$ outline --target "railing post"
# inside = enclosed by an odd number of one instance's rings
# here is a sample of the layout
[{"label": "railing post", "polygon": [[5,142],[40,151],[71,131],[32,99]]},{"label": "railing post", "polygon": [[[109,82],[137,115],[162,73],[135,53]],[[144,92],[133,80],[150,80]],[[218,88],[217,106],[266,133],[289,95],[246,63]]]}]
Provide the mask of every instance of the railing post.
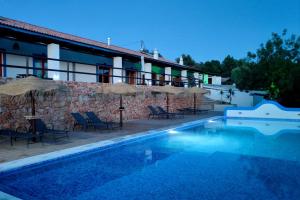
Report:
[{"label": "railing post", "polygon": [[69,62],[67,62],[67,81],[69,81]]},{"label": "railing post", "polygon": [[26,76],[30,75],[29,74],[29,58],[30,57],[26,56]]}]

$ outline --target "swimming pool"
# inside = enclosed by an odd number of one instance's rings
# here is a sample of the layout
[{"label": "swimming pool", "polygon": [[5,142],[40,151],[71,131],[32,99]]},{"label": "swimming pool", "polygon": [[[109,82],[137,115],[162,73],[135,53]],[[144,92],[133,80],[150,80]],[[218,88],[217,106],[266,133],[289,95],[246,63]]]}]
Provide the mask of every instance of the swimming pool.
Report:
[{"label": "swimming pool", "polygon": [[22,199],[157,199],[299,199],[300,193],[300,121],[287,121],[227,119],[222,118],[187,124],[176,128],[146,136],[119,142],[77,154],[2,172],[0,174],[0,191],[10,194]]}]

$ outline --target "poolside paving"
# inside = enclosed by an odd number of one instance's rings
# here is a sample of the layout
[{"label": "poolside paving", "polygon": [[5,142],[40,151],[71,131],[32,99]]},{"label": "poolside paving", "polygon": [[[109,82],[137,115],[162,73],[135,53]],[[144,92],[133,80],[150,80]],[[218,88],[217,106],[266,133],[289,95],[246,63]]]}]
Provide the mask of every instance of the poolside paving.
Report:
[{"label": "poolside paving", "polygon": [[124,127],[122,129],[106,130],[88,130],[87,132],[81,131],[70,132],[70,139],[63,138],[54,143],[51,139],[46,138],[44,143],[38,143],[30,144],[28,148],[25,141],[16,141],[13,146],[10,146],[10,141],[6,138],[0,138],[0,163],[6,162],[14,160],[32,156],[51,152],[64,149],[87,144],[97,142],[104,140],[115,138],[122,136],[143,132],[151,130],[160,129],[171,127],[177,124],[201,119],[216,116],[220,116],[224,114],[221,112],[209,112],[198,115],[187,115],[183,118],[171,119],[153,119],[149,120],[145,119],[141,120],[135,120],[129,121],[124,123]]}]

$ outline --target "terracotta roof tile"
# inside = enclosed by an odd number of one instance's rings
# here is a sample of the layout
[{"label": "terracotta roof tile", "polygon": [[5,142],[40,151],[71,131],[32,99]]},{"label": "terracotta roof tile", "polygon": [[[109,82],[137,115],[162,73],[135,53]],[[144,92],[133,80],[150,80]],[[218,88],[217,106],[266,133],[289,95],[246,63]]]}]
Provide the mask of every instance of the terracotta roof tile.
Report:
[{"label": "terracotta roof tile", "polygon": [[[29,31],[56,37],[59,38],[69,40],[94,46],[112,50],[117,51],[123,53],[130,54],[136,56],[143,56],[147,59],[151,59],[155,60],[151,55],[149,55],[136,51],[128,49],[113,45],[109,45],[109,46],[105,43],[73,35],[64,33],[47,28],[42,27],[34,25],[20,21],[7,18],[3,17],[0,17],[0,24],[5,25],[16,28],[23,29]],[[167,63],[171,65],[174,65],[179,66],[179,64],[173,61],[168,60],[160,57],[161,58],[157,59],[159,61]]]}]

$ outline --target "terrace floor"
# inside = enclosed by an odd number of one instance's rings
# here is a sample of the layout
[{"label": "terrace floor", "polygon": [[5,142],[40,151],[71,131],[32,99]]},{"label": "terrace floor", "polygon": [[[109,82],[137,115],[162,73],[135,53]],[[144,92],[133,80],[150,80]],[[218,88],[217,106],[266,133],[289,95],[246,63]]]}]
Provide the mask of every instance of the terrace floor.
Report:
[{"label": "terrace floor", "polygon": [[55,143],[51,140],[45,139],[44,143],[37,143],[31,144],[27,148],[26,142],[21,140],[16,141],[13,146],[10,146],[10,142],[9,139],[0,137],[0,163],[14,160],[32,156],[51,152],[64,149],[96,142],[109,139],[116,138],[121,136],[128,135],[151,130],[171,127],[177,124],[197,120],[214,116],[219,116],[224,114],[221,112],[210,112],[199,115],[187,115],[183,118],[173,119],[167,119],[135,120],[129,121],[124,123],[123,129],[105,130],[96,130],[98,131],[91,130],[84,132],[82,131],[70,132],[70,139],[64,138],[59,140]]}]

